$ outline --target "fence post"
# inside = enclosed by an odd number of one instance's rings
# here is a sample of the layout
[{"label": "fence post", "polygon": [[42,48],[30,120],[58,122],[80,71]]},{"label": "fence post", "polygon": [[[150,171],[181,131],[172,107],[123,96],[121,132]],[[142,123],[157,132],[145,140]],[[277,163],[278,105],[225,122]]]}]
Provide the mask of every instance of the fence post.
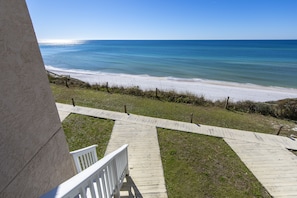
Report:
[{"label": "fence post", "polygon": [[158,98],[158,88],[156,88],[155,95],[156,98]]},{"label": "fence post", "polygon": [[124,106],[124,110],[126,114],[127,113],[127,109],[125,104]]},{"label": "fence post", "polygon": [[191,113],[191,118],[190,122],[193,123],[193,113]]},{"label": "fence post", "polygon": [[69,80],[66,76],[65,84],[67,88],[69,88],[68,81]]},{"label": "fence post", "polygon": [[226,100],[225,107],[225,109],[228,109],[229,99],[229,95]]},{"label": "fence post", "polygon": [[106,84],[106,89],[108,93],[110,93],[109,88],[108,81]]},{"label": "fence post", "polygon": [[277,135],[279,135],[283,127],[283,125],[281,125],[277,133]]},{"label": "fence post", "polygon": [[72,100],[72,104],[75,108],[75,102],[73,98],[70,100]]}]

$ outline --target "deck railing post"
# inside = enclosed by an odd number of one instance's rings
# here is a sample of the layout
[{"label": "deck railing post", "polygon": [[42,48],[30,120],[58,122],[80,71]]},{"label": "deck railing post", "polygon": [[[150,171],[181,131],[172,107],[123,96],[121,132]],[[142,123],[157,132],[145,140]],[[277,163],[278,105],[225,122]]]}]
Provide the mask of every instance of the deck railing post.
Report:
[{"label": "deck railing post", "polygon": [[117,163],[116,161],[118,160],[114,159],[113,160],[112,165],[112,169],[114,176],[115,185],[114,194],[114,198],[120,198],[120,194],[119,183],[118,178],[119,178],[118,176]]},{"label": "deck railing post", "polygon": [[126,174],[126,176],[129,176],[129,167],[128,154],[128,147],[126,147],[125,151],[125,155],[127,156],[125,156],[127,161]]}]

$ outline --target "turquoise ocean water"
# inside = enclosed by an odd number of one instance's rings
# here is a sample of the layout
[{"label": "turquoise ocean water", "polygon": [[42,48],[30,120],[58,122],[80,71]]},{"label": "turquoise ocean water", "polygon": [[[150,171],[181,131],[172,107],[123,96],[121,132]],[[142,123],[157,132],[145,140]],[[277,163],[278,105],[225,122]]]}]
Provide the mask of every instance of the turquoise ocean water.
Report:
[{"label": "turquoise ocean water", "polygon": [[123,41],[117,40],[113,41],[109,40],[88,40],[65,43],[41,42],[40,45],[41,52],[46,66],[72,72],[81,71],[109,73],[116,75],[126,74],[151,76],[158,77],[166,77],[172,79],[204,79],[238,83],[291,88],[297,88],[297,40],[236,40],[188,41],[146,40],[127,40]]}]

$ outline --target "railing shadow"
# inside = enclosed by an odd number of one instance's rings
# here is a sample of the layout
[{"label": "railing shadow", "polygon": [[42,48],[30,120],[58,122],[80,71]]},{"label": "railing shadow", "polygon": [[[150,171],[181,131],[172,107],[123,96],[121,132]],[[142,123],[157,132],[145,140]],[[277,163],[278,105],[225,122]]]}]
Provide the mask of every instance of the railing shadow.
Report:
[{"label": "railing shadow", "polygon": [[134,198],[143,198],[143,197],[133,180],[131,176],[129,175],[128,175],[124,178],[126,179],[126,183],[123,185],[126,187],[122,187],[121,192],[124,191],[128,191],[128,197],[126,194],[126,196],[124,195],[120,197],[122,198],[127,198],[125,197]]}]

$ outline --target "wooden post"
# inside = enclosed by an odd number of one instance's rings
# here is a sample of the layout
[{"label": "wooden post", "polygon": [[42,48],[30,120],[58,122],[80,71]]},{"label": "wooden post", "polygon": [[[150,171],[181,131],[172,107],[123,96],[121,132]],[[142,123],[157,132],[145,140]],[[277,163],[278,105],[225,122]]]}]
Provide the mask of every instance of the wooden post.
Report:
[{"label": "wooden post", "polygon": [[68,81],[70,79],[66,78],[65,84],[67,88],[69,88]]},{"label": "wooden post", "polygon": [[277,133],[277,135],[279,135],[283,127],[283,125],[281,125]]},{"label": "wooden post", "polygon": [[72,100],[72,104],[75,108],[75,102],[73,98],[70,100]]},{"label": "wooden post", "polygon": [[191,118],[190,122],[193,123],[193,113],[191,113]]},{"label": "wooden post", "polygon": [[126,114],[127,113],[127,109],[125,104],[124,106],[124,110]]},{"label": "wooden post", "polygon": [[108,83],[107,81],[106,86],[107,91],[109,94],[109,88]]},{"label": "wooden post", "polygon": [[157,99],[158,97],[158,89],[156,87],[155,95]]},{"label": "wooden post", "polygon": [[229,96],[228,95],[225,105],[225,109],[228,109],[229,100]]}]

